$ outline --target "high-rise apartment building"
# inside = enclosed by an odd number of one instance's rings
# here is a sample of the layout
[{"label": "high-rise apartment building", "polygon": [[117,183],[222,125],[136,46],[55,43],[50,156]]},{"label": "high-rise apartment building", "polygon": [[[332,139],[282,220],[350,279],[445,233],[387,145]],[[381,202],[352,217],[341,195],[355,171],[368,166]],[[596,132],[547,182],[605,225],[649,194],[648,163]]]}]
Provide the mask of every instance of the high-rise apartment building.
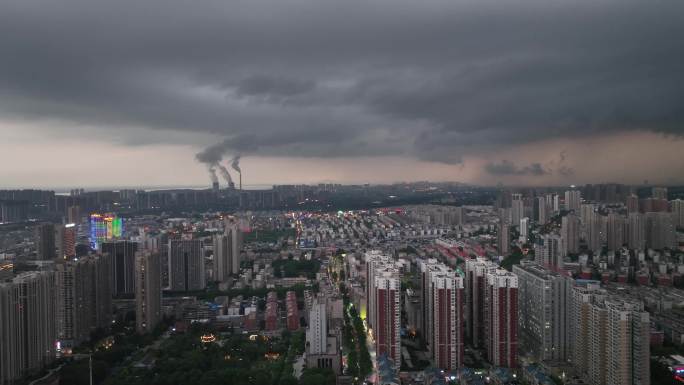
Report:
[{"label": "high-rise apartment building", "polygon": [[672,201],[671,202],[671,209],[675,225],[680,228],[684,227],[684,200],[677,199]]},{"label": "high-rise apartment building", "polygon": [[[328,307],[331,303],[326,304],[326,299],[323,297],[318,297],[312,304],[309,314],[309,324],[306,333],[306,364],[308,368],[330,369],[337,375],[341,375],[342,371],[341,350],[338,346],[338,341],[336,336],[328,333],[329,327],[328,323],[335,317]],[[269,304],[275,302],[267,302],[267,310]]]},{"label": "high-rise apartment building", "polygon": [[668,189],[665,187],[652,187],[652,198],[657,199],[663,200],[667,200],[668,198]]},{"label": "high-rise apartment building", "polygon": [[511,208],[512,197],[512,193],[507,190],[503,190],[498,192],[497,198],[495,203],[495,207],[498,208]]},{"label": "high-rise apartment building", "polygon": [[569,311],[573,282],[571,278],[560,275],[534,263],[522,261],[520,265],[513,265],[513,272],[518,278],[519,285],[518,294],[518,321],[520,341],[524,351],[532,352],[537,360],[552,361],[564,361],[570,358],[570,343],[569,339],[570,317]]},{"label": "high-rise apartment building", "polygon": [[607,247],[611,250],[617,250],[622,247],[625,242],[624,235],[624,230],[626,226],[625,222],[625,218],[621,215],[616,213],[609,213],[607,217]]},{"label": "high-rise apartment building", "polygon": [[497,265],[485,259],[480,258],[466,260],[466,281],[465,279],[466,308],[465,312],[466,318],[466,334],[474,347],[481,348],[485,346],[485,324],[486,320],[485,313],[485,298],[488,273],[497,269]]},{"label": "high-rise apartment building", "polygon": [[77,259],[62,260],[55,263],[57,337],[62,347],[74,347],[88,340],[92,331],[98,328],[107,327],[111,321],[112,306],[111,293],[111,288],[109,280],[110,256],[106,254],[89,256]]},{"label": "high-rise apartment building", "polygon": [[135,288],[135,254],[138,248],[138,243],[126,240],[109,242],[103,242],[101,245],[102,254],[110,254],[110,276],[111,291],[113,296],[128,295],[134,294]]},{"label": "high-rise apartment building", "polygon": [[562,240],[561,236],[554,234],[545,234],[540,236],[534,246],[536,263],[547,268],[563,268],[562,244]]},{"label": "high-rise apartment building", "polygon": [[427,259],[418,261],[418,265],[421,276],[421,309],[422,311],[420,323],[420,330],[427,347],[429,351],[432,351],[432,329],[434,325],[433,318],[433,314],[430,310],[433,297],[430,279],[434,273],[443,272],[448,272],[449,270],[446,266],[435,259]]},{"label": "high-rise apartment building", "polygon": [[223,234],[214,236],[214,259],[215,279],[220,282],[226,281],[230,276],[239,274],[240,268],[240,254],[242,246],[242,234],[237,223],[232,221],[227,220]]},{"label": "high-rise apartment building", "polygon": [[573,213],[570,213],[562,218],[561,229],[561,236],[562,240],[561,253],[564,257],[570,254],[574,254],[579,252],[580,224],[578,216]]},{"label": "high-rise apartment building", "polygon": [[512,194],[511,213],[511,220],[510,222],[512,226],[519,226],[521,218],[525,216],[524,206],[524,202],[522,198],[522,194]]},{"label": "high-rise apartment building", "polygon": [[288,291],[286,294],[286,314],[287,312],[286,320],[287,328],[291,331],[295,331],[299,329],[300,325],[300,321],[297,302],[296,293],[293,291]]},{"label": "high-rise apartment building", "polygon": [[385,266],[389,266],[393,264],[393,259],[388,255],[384,254],[378,250],[372,250],[365,253],[366,271],[366,289],[367,311],[367,317],[366,319],[367,323],[371,329],[375,327],[375,314],[377,313],[376,306],[376,299],[374,293],[374,286],[376,270],[381,267]]},{"label": "high-rise apartment building", "polygon": [[588,373],[591,359],[590,355],[591,351],[591,315],[593,303],[608,294],[600,288],[597,282],[596,284],[587,284],[573,287],[571,291],[570,314],[570,337],[573,366],[577,369],[578,373]]},{"label": "high-rise apartment building", "polygon": [[162,317],[161,310],[162,295],[161,276],[161,269],[160,256],[158,252],[144,251],[136,252],[135,263],[135,272],[136,286],[135,291],[136,313],[136,329],[139,334],[152,333]]},{"label": "high-rise apartment building", "polygon": [[504,223],[500,223],[498,227],[497,240],[497,246],[499,255],[504,256],[508,256],[510,253],[510,228],[508,224]]},{"label": "high-rise apartment building", "polygon": [[644,213],[653,212],[667,212],[668,210],[669,202],[665,199],[647,198],[641,200],[639,204],[640,211]]},{"label": "high-rise apartment building", "polygon": [[306,340],[308,344],[307,354],[327,354],[327,339],[328,335],[327,322],[327,306],[324,300],[323,301],[315,300],[309,312],[309,324],[306,333]]},{"label": "high-rise apartment building", "polygon": [[644,215],[638,212],[630,212],[628,218],[628,222],[627,227],[628,231],[627,238],[628,247],[631,249],[636,249],[641,250],[645,248],[646,242],[646,237],[645,233],[646,225],[646,221]]},{"label": "high-rise apartment building", "polygon": [[600,250],[603,246],[605,235],[604,226],[606,222],[605,218],[597,211],[596,205],[590,204],[583,204],[581,207],[581,218],[586,240],[589,250],[594,251]]},{"label": "high-rise apartment building", "polygon": [[278,300],[276,292],[272,291],[268,293],[266,303],[264,318],[265,320],[265,330],[270,331],[274,331],[278,330],[279,326],[279,307]]},{"label": "high-rise apartment building", "polygon": [[564,201],[566,210],[578,212],[580,208],[581,200],[580,190],[569,190],[565,192]]},{"label": "high-rise apartment building", "polygon": [[90,244],[92,249],[100,250],[103,242],[115,240],[121,238],[123,234],[123,219],[118,217],[114,214],[104,214],[94,213],[90,215]]},{"label": "high-rise apartment building", "polygon": [[153,233],[148,233],[141,229],[140,246],[142,250],[159,253],[161,270],[161,280],[162,288],[167,288],[169,285],[169,234],[165,232]]},{"label": "high-rise apartment building", "polygon": [[[606,384],[625,384],[646,385],[650,384],[650,328],[649,313],[644,310],[643,302],[617,297],[611,297],[606,299],[602,305],[607,311],[605,323],[608,333],[600,335],[607,338],[606,355],[600,356],[592,353],[592,357],[599,358],[598,363],[603,359],[608,359],[606,378]],[[604,319],[598,319],[600,326],[591,330],[596,338],[600,334],[600,328],[604,323]],[[594,347],[602,342],[594,338]],[[601,311],[599,317],[604,316]],[[589,373],[596,373],[591,369]]]},{"label": "high-rise apartment building", "polygon": [[504,269],[497,269],[487,274],[486,281],[484,302],[485,332],[485,346],[488,360],[495,366],[513,368],[517,366],[518,336],[517,332],[518,318],[518,279],[516,275]]},{"label": "high-rise apartment building", "polygon": [[589,203],[584,203],[586,204],[581,204],[579,211],[580,218],[582,226],[584,227],[588,226],[588,223],[591,218],[596,214],[595,212],[597,207],[595,204]]},{"label": "high-rise apartment building", "polygon": [[67,221],[68,223],[79,224],[81,223],[81,213],[80,206],[75,205],[77,206],[69,206],[67,210]]},{"label": "high-rise apartment building", "polygon": [[625,205],[626,205],[628,213],[639,212],[639,200],[637,196],[633,194],[630,194],[626,199]]},{"label": "high-rise apartment building", "polygon": [[529,234],[529,217],[525,217],[521,219],[519,233],[520,233],[519,237],[519,241],[523,243],[524,243],[528,242]]},{"label": "high-rise apartment building", "polygon": [[645,214],[645,224],[646,246],[650,248],[657,249],[671,248],[676,246],[676,230],[672,214],[667,212],[650,212]]},{"label": "high-rise apartment building", "polygon": [[37,259],[44,260],[51,260],[56,258],[55,226],[50,223],[43,223],[35,227],[35,236]]},{"label": "high-rise apartment building", "polygon": [[401,320],[401,286],[399,270],[393,267],[385,267],[377,270],[374,278],[373,293],[376,305],[376,311],[374,315],[374,325],[373,332],[377,357],[386,355],[394,364],[398,369],[401,364],[401,342],[400,338]]},{"label": "high-rise apartment building", "polygon": [[0,385],[10,384],[27,375],[35,374],[55,360],[56,339],[55,304],[55,277],[54,272],[48,271],[22,272],[11,281],[0,284]]},{"label": "high-rise apartment building", "polygon": [[24,347],[23,342],[23,330],[24,326],[23,321],[22,312],[18,311],[18,307],[20,303],[20,291],[18,286],[11,283],[4,283],[0,282],[0,385],[10,385],[23,374],[19,359],[23,356]]},{"label": "high-rise apartment building", "polygon": [[559,213],[560,211],[561,206],[560,205],[560,199],[558,194],[553,194],[552,197],[552,206],[554,213]]},{"label": "high-rise apartment building", "polygon": [[55,225],[55,232],[56,254],[58,258],[67,259],[75,256],[76,236],[76,225],[72,223],[64,225]]},{"label": "high-rise apartment building", "polygon": [[464,288],[463,279],[454,272],[431,272],[430,277],[430,292],[431,300],[429,304],[429,311],[432,322],[429,339],[435,366],[441,369],[450,371],[455,370],[463,366],[464,346],[463,320],[464,304]]},{"label": "high-rise apartment building", "polygon": [[548,205],[546,197],[540,196],[535,198],[534,205],[535,218],[538,224],[542,225],[546,223],[550,217],[550,206]]},{"label": "high-rise apartment building", "polygon": [[573,300],[572,306],[574,323],[573,328],[574,364],[580,374],[591,384],[601,385],[616,384],[627,384],[650,385],[650,329],[649,314],[644,310],[642,302],[608,294],[604,291],[590,286],[573,288]]},{"label": "high-rise apartment building", "polygon": [[169,242],[169,277],[170,289],[173,291],[182,291],[203,290],[206,286],[204,257],[202,251],[202,244],[201,240],[172,239]]}]

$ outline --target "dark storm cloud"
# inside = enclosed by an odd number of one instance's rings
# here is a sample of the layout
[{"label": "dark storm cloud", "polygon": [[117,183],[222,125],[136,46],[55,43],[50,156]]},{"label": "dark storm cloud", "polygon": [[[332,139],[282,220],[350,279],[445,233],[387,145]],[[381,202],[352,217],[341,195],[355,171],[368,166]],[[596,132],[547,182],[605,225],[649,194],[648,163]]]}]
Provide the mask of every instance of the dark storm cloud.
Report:
[{"label": "dark storm cloud", "polygon": [[515,162],[505,159],[499,162],[490,162],[484,165],[484,171],[491,175],[500,176],[544,176],[556,174],[565,177],[573,177],[575,173],[574,169],[566,165],[566,161],[568,158],[567,150],[562,150],[556,159],[552,159],[544,163],[534,162],[524,166],[518,166]]},{"label": "dark storm cloud", "polygon": [[519,167],[512,162],[507,160],[503,160],[498,163],[489,163],[485,165],[485,169],[489,174],[500,176],[513,175],[517,175],[521,176],[525,175],[538,176],[549,175],[551,172],[543,167],[540,163],[532,163],[523,167]]},{"label": "dark storm cloud", "polygon": [[295,79],[275,78],[267,76],[253,76],[239,82],[236,91],[238,94],[251,96],[258,95],[263,95],[271,97],[281,97],[302,94],[311,91],[315,86],[315,82]]},{"label": "dark storm cloud", "polygon": [[[466,154],[547,139],[572,138],[640,130],[680,135],[684,129],[684,40],[676,37],[684,36],[684,2],[628,0],[554,2],[527,0],[510,5],[492,1],[321,1],[317,0],[193,1],[166,0],[99,2],[72,0],[59,3],[13,0],[0,2],[0,119],[55,119],[69,123],[109,126],[123,143],[176,140],[161,130],[214,135],[218,140],[196,156],[206,164],[237,153],[297,156],[343,156],[395,154],[457,164]],[[490,164],[489,173],[523,172],[534,176],[547,170],[542,164],[521,167],[503,162]],[[570,175],[574,171],[559,162],[551,172]],[[159,131],[158,136],[139,133],[143,129]]]}]

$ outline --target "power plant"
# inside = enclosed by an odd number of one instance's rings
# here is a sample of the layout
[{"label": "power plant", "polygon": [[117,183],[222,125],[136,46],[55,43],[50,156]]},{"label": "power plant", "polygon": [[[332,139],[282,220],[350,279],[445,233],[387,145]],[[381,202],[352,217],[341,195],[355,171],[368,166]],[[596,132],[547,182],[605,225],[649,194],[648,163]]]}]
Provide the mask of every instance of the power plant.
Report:
[{"label": "power plant", "polygon": [[242,185],[241,170],[239,166],[240,156],[241,155],[237,155],[232,158],[231,162],[231,166],[234,170],[238,172],[239,176],[239,190],[242,191]]},{"label": "power plant", "polygon": [[[211,181],[211,187],[214,192],[219,192],[220,186],[219,179],[217,175],[217,169],[227,184],[227,190],[235,190],[235,184],[227,167],[220,163],[220,159],[219,161],[215,161],[209,164],[208,169],[209,174]],[[240,157],[239,155],[232,157],[230,164],[231,168],[238,172],[239,178],[239,190],[242,191],[242,183],[241,170],[239,165]]]}]

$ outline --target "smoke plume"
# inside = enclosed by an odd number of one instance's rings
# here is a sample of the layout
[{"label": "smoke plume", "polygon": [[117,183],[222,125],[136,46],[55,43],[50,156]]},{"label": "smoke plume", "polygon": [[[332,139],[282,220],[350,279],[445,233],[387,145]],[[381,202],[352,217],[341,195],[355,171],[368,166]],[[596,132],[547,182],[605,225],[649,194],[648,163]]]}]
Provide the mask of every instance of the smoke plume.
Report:
[{"label": "smoke plume", "polygon": [[208,168],[208,169],[212,183],[216,183],[218,182],[218,178],[216,174],[216,171],[214,165],[210,165]]},{"label": "smoke plume", "polygon": [[239,166],[240,157],[242,157],[239,155],[237,155],[233,157],[231,161],[231,167],[239,173],[241,173],[241,170]]},{"label": "smoke plume", "polygon": [[229,173],[227,168],[221,164],[216,164],[216,165],[219,169],[219,170],[223,177],[225,179],[229,187],[233,182],[230,173]]}]

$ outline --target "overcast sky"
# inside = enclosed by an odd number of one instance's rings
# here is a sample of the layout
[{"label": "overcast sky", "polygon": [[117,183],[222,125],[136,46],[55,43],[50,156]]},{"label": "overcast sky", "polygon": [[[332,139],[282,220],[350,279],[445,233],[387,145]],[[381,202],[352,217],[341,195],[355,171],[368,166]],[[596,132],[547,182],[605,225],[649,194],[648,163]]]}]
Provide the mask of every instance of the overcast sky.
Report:
[{"label": "overcast sky", "polygon": [[0,11],[0,187],[40,187],[200,185],[209,184],[209,168],[240,154],[245,184],[340,182],[345,183],[426,180],[539,185],[602,182],[651,183],[684,183],[684,0],[523,0],[519,1],[399,0],[171,0],[63,1],[3,0]]}]

